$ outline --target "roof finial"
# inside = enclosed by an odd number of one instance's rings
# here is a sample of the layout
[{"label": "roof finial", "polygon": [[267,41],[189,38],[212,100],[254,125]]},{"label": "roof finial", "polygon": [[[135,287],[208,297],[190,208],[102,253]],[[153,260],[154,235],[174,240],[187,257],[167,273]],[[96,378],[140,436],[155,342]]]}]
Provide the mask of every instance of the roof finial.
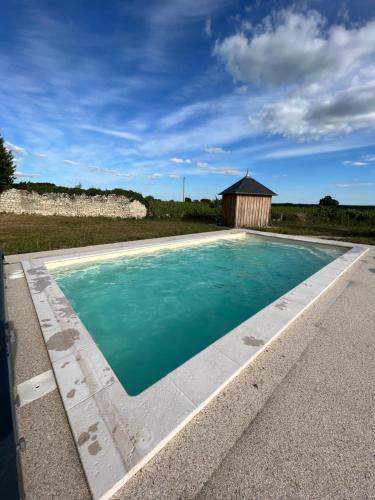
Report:
[{"label": "roof finial", "polygon": [[247,169],[245,177],[249,177],[249,170]]}]

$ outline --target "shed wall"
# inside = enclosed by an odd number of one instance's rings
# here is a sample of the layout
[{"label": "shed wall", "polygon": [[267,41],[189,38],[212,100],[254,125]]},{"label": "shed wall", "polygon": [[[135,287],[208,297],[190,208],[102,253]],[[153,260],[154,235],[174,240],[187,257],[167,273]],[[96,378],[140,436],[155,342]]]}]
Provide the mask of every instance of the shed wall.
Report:
[{"label": "shed wall", "polygon": [[224,225],[231,226],[235,226],[236,212],[236,196],[234,195],[224,195],[222,201],[222,209],[223,221]]},{"label": "shed wall", "polygon": [[272,196],[238,195],[224,195],[222,203],[223,221],[225,225],[237,227],[259,227],[268,225],[269,221]]},{"label": "shed wall", "polygon": [[268,225],[272,198],[271,196],[259,196],[237,195],[236,212],[236,221],[235,226],[241,227],[258,226],[264,226]]}]

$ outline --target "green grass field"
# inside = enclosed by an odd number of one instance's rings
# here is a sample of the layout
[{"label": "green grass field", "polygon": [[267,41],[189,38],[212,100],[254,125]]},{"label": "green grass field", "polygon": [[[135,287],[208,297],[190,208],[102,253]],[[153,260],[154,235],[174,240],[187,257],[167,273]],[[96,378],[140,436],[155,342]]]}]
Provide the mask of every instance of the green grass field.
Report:
[{"label": "green grass field", "polygon": [[355,243],[375,245],[375,228],[368,227],[348,226],[343,226],[332,224],[324,224],[322,223],[313,225],[280,223],[273,223],[272,226],[265,228],[259,228],[263,231],[294,235],[301,235],[316,236],[328,239],[335,239],[343,241],[349,241]]},{"label": "green grass field", "polygon": [[199,222],[164,219],[158,220],[147,219],[137,220],[112,219],[101,217],[97,218],[91,217],[84,218],[52,216],[0,214],[0,249],[6,254],[24,253],[63,248],[70,248],[90,245],[168,236],[187,234],[209,231],[220,229],[211,224]]}]

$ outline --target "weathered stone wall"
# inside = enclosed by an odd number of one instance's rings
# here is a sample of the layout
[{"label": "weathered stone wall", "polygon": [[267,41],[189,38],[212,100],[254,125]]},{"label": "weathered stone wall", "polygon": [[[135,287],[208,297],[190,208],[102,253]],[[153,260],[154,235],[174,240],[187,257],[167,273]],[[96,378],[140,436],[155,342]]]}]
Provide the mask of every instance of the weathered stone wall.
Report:
[{"label": "weathered stone wall", "polygon": [[131,201],[126,196],[110,195],[106,196],[102,195],[91,196],[83,195],[70,195],[63,193],[47,193],[41,195],[35,192],[13,189],[9,189],[0,194],[0,212],[19,214],[55,215],[85,217],[90,216],[118,217],[123,218],[142,218],[146,216],[147,210],[145,206],[137,200]]}]

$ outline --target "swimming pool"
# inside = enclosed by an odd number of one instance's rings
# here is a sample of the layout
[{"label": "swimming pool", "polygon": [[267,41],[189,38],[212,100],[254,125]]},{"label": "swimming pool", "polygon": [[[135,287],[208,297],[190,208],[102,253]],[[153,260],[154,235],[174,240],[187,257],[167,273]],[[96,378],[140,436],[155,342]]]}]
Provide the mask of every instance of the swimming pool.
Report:
[{"label": "swimming pool", "polygon": [[53,274],[57,282],[108,361],[127,392],[132,396],[137,395],[267,305],[343,253],[342,248],[281,241],[253,236],[246,236],[240,239],[217,241],[203,245],[173,250],[164,250],[148,255],[125,257],[93,264],[78,265],[56,270]]},{"label": "swimming pool", "polygon": [[22,263],[60,394],[93,498],[108,498],[149,460],[286,329],[290,324],[352,265],[368,251],[368,247],[346,243],[274,234],[265,236],[256,231],[235,229],[214,232],[114,244],[37,254]]}]

